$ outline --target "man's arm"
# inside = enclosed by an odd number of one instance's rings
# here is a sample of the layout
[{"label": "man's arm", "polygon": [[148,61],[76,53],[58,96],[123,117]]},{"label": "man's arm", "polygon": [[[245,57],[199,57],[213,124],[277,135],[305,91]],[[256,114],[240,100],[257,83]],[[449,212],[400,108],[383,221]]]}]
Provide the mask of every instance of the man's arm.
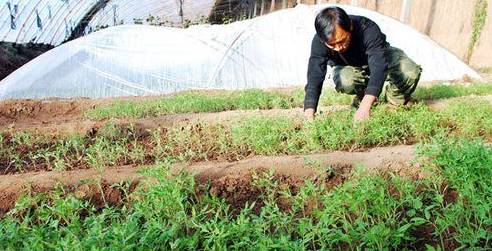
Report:
[{"label": "man's arm", "polygon": [[311,52],[308,65],[307,79],[307,83],[305,87],[304,112],[305,111],[307,117],[313,117],[317,109],[318,104],[320,95],[322,90],[322,86],[325,79],[327,69],[328,53],[328,49],[320,39],[315,35],[313,38],[311,46]]},{"label": "man's arm", "polygon": [[387,72],[388,64],[385,55],[387,45],[385,36],[374,22],[368,21],[370,22],[367,28],[364,32],[364,43],[367,49],[366,53],[368,57],[368,64],[370,72],[370,76],[363,100],[361,102],[359,108],[354,115],[354,123],[368,118],[370,109],[372,105],[380,94],[385,80],[387,76]]},{"label": "man's arm", "polygon": [[364,43],[366,47],[366,53],[368,57],[368,64],[370,72],[370,76],[367,88],[366,87],[365,95],[370,95],[378,97],[381,92],[384,82],[387,76],[387,72],[388,64],[385,55],[387,49],[386,36],[382,33],[377,25],[373,22],[368,20],[369,23],[367,28],[364,32]]}]

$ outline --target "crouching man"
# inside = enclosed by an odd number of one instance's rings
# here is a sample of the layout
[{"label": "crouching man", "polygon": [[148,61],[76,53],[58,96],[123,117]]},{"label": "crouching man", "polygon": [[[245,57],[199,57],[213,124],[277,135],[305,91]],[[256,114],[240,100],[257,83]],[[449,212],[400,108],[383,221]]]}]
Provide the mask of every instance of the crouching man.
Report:
[{"label": "crouching man", "polygon": [[320,12],[315,19],[316,34],[312,40],[311,51],[308,67],[308,81],[305,88],[304,113],[308,119],[313,119],[316,112],[320,95],[327,70],[327,65],[333,67],[333,79],[336,91],[348,94],[355,95],[352,104],[357,110],[354,115],[354,123],[369,118],[370,108],[383,91],[384,101],[394,105],[405,105],[410,101],[411,95],[415,90],[422,70],[420,66],[411,60],[402,50],[390,46],[377,24],[366,17],[349,15],[342,9],[338,7],[328,7]]}]

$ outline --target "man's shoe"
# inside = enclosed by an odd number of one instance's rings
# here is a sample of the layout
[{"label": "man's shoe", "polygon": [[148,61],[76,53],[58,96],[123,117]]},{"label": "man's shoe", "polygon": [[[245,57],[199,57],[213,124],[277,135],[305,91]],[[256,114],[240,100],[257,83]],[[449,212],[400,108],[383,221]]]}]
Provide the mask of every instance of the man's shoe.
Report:
[{"label": "man's shoe", "polygon": [[415,104],[415,103],[411,96],[406,96],[405,98],[404,96],[404,101],[403,105],[406,106],[411,106]]}]

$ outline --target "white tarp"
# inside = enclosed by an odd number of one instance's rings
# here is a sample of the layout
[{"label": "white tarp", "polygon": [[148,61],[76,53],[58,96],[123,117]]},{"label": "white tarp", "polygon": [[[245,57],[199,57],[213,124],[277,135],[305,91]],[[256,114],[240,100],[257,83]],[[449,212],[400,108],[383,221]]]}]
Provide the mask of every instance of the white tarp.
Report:
[{"label": "white tarp", "polygon": [[[192,89],[235,89],[281,87],[305,84],[311,39],[314,34],[314,18],[317,12],[328,5],[307,6],[299,4],[296,8],[283,10],[249,20],[223,25],[200,25],[185,29],[170,28],[135,25],[125,25],[105,29],[65,44],[42,55],[19,69],[0,83],[0,98],[65,97],[98,97],[160,94]],[[439,46],[428,37],[394,19],[362,8],[343,6],[347,13],[366,16],[378,23],[392,45],[402,49],[423,68],[422,81],[457,79],[467,75],[473,78],[480,78],[477,74],[455,56]]]},{"label": "white tarp", "polygon": [[[87,13],[97,4],[104,0],[0,0],[0,41],[23,43],[31,42],[58,45],[67,39],[73,30]],[[99,27],[111,26],[123,24],[134,24],[134,19],[145,19],[151,16],[158,17],[173,24],[181,23],[181,12],[184,20],[195,21],[204,16],[208,16],[216,0],[111,0],[94,15],[86,29],[86,33]]]},{"label": "white tarp", "polygon": [[77,24],[85,14],[99,0],[87,0],[83,1],[65,0],[0,0],[0,41],[4,41],[18,43],[25,43],[30,42],[51,44],[56,45],[60,43],[69,36],[71,31]]},{"label": "white tarp", "polygon": [[[180,6],[180,0],[137,0],[112,0],[108,6],[94,16],[90,23],[90,27],[105,26],[111,26],[122,23],[125,24],[134,24],[135,20],[142,19],[143,23],[146,23],[146,19],[150,16],[160,19],[160,22],[165,22],[169,24],[181,24],[181,19],[190,21],[192,22],[197,21],[201,18],[209,16],[213,6],[215,4],[215,0],[182,0],[182,6]],[[183,15],[181,18],[180,14],[181,10]]]}]

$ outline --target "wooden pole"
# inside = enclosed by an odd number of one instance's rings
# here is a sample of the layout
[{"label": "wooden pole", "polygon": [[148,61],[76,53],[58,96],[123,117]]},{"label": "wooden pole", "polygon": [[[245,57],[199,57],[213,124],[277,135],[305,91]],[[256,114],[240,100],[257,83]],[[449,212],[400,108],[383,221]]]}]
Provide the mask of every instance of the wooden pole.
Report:
[{"label": "wooden pole", "polygon": [[424,32],[426,35],[430,35],[430,32],[432,27],[434,23],[436,8],[436,4],[437,0],[432,0],[430,10],[427,19],[426,28],[425,26]]},{"label": "wooden pole", "polygon": [[253,17],[256,17],[257,15],[257,0],[255,0],[254,3]]},{"label": "wooden pole", "polygon": [[409,22],[411,6],[412,4],[412,0],[403,0],[401,10],[400,17],[400,21],[403,23],[407,23]]},{"label": "wooden pole", "polygon": [[273,12],[275,9],[275,0],[271,0],[270,12]]},{"label": "wooden pole", "polygon": [[252,8],[251,4],[248,4],[247,13],[247,19],[251,19],[252,17]]}]

